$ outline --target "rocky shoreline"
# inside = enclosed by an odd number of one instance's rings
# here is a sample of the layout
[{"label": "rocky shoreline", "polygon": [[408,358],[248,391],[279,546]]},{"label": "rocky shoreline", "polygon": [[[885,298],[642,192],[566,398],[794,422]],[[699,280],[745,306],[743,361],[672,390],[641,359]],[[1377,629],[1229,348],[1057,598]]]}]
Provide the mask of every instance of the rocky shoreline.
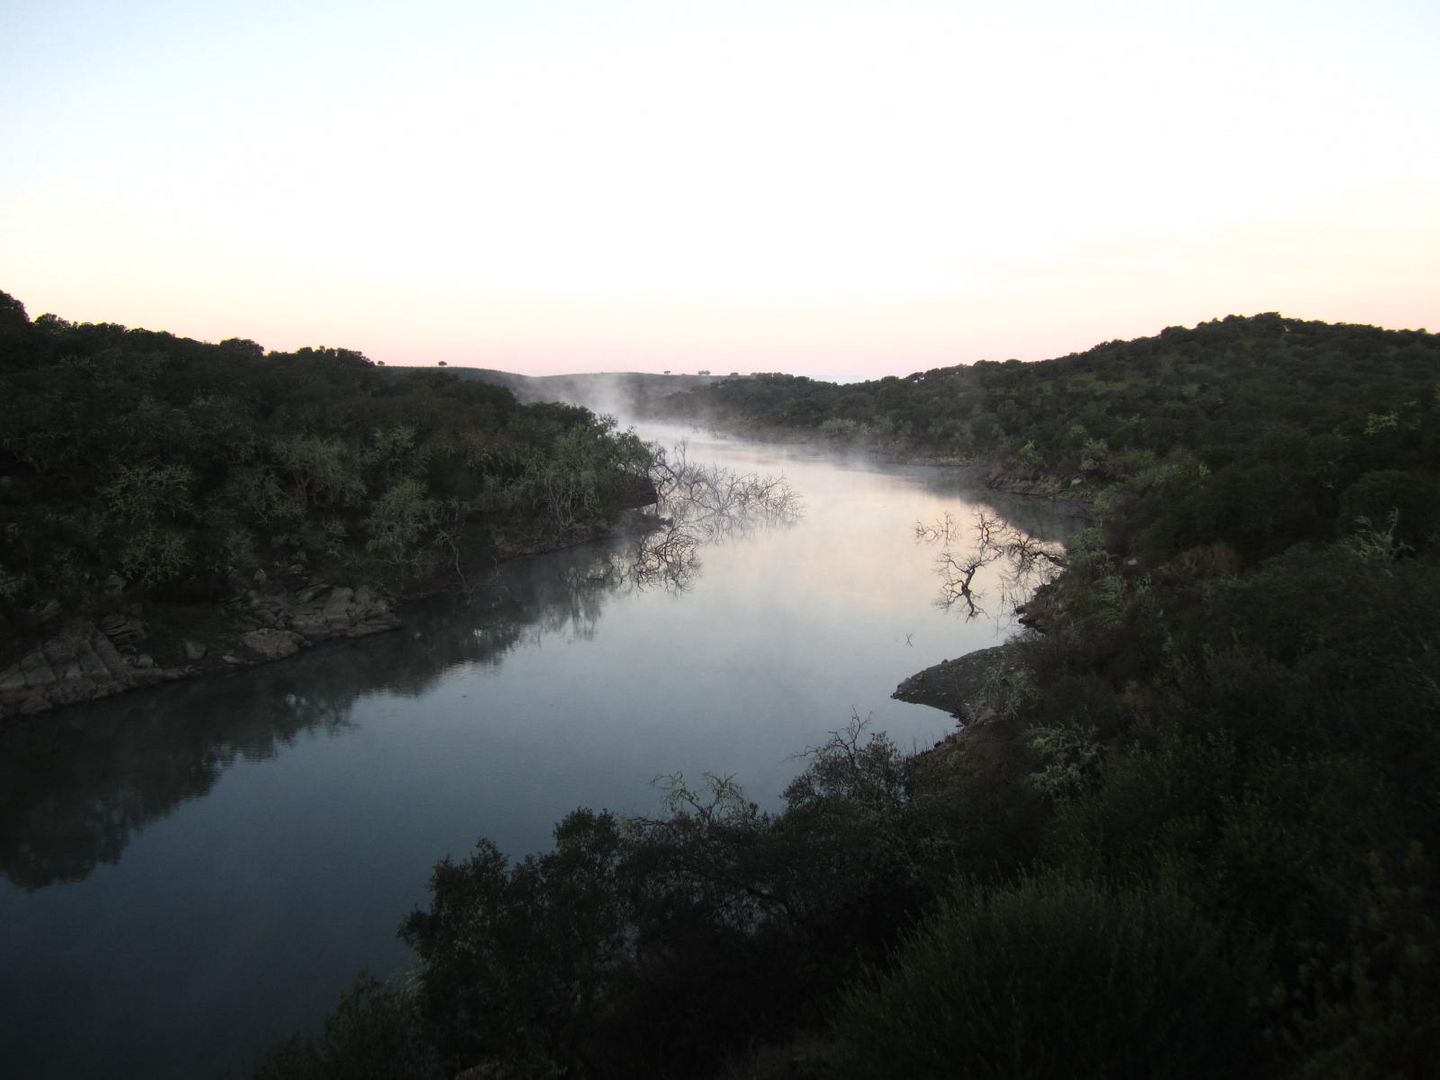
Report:
[{"label": "rocky shoreline", "polygon": [[280,587],[250,589],[214,611],[201,632],[186,636],[159,621],[152,628],[137,611],[113,612],[98,618],[74,616],[0,673],[0,724],[70,705],[99,699],[154,684],[228,672],[293,655],[304,649],[328,640],[359,637],[400,627],[400,620],[384,597],[372,589],[313,583],[294,591]]},{"label": "rocky shoreline", "polygon": [[[0,670],[0,732],[11,724],[65,706],[92,701],[160,683],[223,675],[291,656],[323,642],[357,638],[402,627],[396,606],[454,586],[433,581],[393,599],[376,587],[334,585],[317,579],[298,564],[276,568],[271,576],[259,571],[226,601],[183,608],[146,608],[137,603],[102,615],[49,616],[53,630],[36,636],[18,659]],[[627,506],[615,522],[575,529],[563,539],[529,537],[506,540],[492,553],[497,562],[536,556],[609,537],[634,534],[654,527],[653,519]]]},{"label": "rocky shoreline", "polygon": [[928,705],[949,712],[964,727],[989,719],[990,708],[986,700],[985,688],[992,680],[1017,666],[1014,646],[1009,643],[971,652],[959,658],[944,660],[909,677],[900,684],[891,697],[908,703]]},{"label": "rocky shoreline", "polygon": [[1090,504],[1094,502],[1097,491],[1081,477],[1073,477],[1068,480],[1058,476],[1022,477],[999,470],[992,470],[986,480],[986,486],[993,490],[1051,500]]}]

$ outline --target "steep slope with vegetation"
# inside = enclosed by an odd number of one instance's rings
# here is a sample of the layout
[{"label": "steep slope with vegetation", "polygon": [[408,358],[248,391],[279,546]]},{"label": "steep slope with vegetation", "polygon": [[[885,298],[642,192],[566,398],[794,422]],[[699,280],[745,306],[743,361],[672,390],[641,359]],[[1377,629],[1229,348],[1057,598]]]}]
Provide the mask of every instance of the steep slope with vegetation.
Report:
[{"label": "steep slope with vegetation", "polygon": [[[47,673],[72,663],[99,665],[89,683],[111,685],[183,662],[180,633],[196,647],[220,626],[282,633],[250,638],[252,652],[291,648],[307,616],[317,627],[352,626],[353,596],[323,607],[332,585],[359,584],[394,595],[442,580],[458,583],[499,554],[557,546],[595,533],[623,506],[647,501],[650,452],[639,440],[579,407],[518,404],[508,390],[430,370],[386,370],[353,351],[327,348],[268,354],[255,342],[233,339],[216,345],[114,325],[73,324],[47,314],[31,322],[19,301],[0,293],[0,669],[47,635],[60,643],[8,674],[16,700]],[[132,672],[126,653],[148,623],[176,627],[177,634],[151,633],[149,663]],[[85,630],[63,636],[68,617],[82,613],[112,628],[119,654]],[[216,620],[217,603],[236,598],[247,609],[239,620]],[[383,624],[383,605],[372,599],[359,607]]]},{"label": "steep slope with vegetation", "polygon": [[1440,1055],[1440,880],[1440,338],[1264,317],[1233,318],[1041,364],[980,365],[844,388],[779,377],[725,381],[670,402],[672,412],[757,431],[864,440],[913,453],[1001,459],[1006,477],[1077,479],[1096,496],[1104,524],[1071,544],[1063,575],[1030,604],[1031,629],[953,694],[972,721],[960,738],[911,759],[853,725],[816,753],[776,815],[761,814],[726,780],[696,792],[676,778],[668,817],[633,821],[580,810],[557,827],[555,850],[511,865],[483,840],[470,860],[436,866],[430,904],[402,927],[420,960],[412,984],[357,983],[320,1038],[278,1048],[262,1076],[387,1075],[382,1059],[409,1075],[568,1076],[1422,1076]]},{"label": "steep slope with vegetation", "polygon": [[1382,458],[1389,469],[1414,466],[1425,444],[1411,436],[1435,406],[1430,398],[1440,346],[1433,334],[1301,321],[1270,314],[1246,318],[1233,316],[1188,329],[1171,328],[1152,338],[1103,344],[1080,354],[1038,363],[986,362],[843,386],[782,374],[728,379],[669,398],[661,407],[670,415],[707,421],[728,429],[868,446],[892,452],[989,462],[1012,484],[1049,482],[1049,490],[1086,494],[1161,466],[1204,464],[1220,487],[1241,489],[1262,503],[1303,470],[1309,488],[1330,490],[1346,478],[1333,469],[1348,450],[1361,470]]}]

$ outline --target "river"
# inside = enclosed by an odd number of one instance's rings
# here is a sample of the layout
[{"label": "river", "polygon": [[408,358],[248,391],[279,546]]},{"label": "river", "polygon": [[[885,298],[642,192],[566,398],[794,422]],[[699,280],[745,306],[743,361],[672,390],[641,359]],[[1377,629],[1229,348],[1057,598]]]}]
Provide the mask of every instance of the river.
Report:
[{"label": "river", "polygon": [[406,609],[403,631],[319,648],[294,659],[207,682],[171,685],[42,717],[0,738],[0,1073],[35,1078],[247,1076],[255,1055],[277,1037],[314,1027],[361,967],[384,976],[409,962],[395,927],[423,901],[431,865],[446,853],[462,858],[481,835],[515,856],[547,846],[551,824],[577,805],[650,815],[662,809],[654,778],[675,772],[733,775],[749,797],[772,809],[803,762],[797,755],[858,714],[907,749],[927,747],[955,728],[947,714],[889,699],[898,682],[923,667],[999,641],[1014,629],[995,566],[978,576],[979,615],[937,605],[936,543],[916,539],[915,525],[950,515],[963,529],[983,507],[1041,538],[1062,541],[1076,518],[1046,502],[997,498],[958,470],[830,460],[807,452],[666,429],[640,431],[667,444],[687,437],[689,457],[745,473],[783,474],[804,504],[798,520],[740,531],[694,551],[694,564],[636,574],[634,539],[602,543],[504,565],[470,591]]}]

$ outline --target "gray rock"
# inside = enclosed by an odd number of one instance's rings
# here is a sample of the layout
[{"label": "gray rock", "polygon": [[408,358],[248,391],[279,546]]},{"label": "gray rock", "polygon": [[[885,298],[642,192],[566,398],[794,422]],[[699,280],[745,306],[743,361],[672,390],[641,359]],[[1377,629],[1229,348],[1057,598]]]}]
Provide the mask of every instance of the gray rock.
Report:
[{"label": "gray rock", "polygon": [[91,680],[104,681],[110,677],[110,673],[92,645],[79,653],[79,663],[83,676]]},{"label": "gray rock", "polygon": [[92,637],[101,642],[113,653],[113,645],[89,623],[78,621],[67,626],[63,632],[45,641],[15,664],[0,672],[0,719],[16,716],[31,716],[56,706],[88,701],[133,685],[133,679],[127,675],[123,680],[114,679],[89,641]]},{"label": "gray rock", "polygon": [[289,610],[289,625],[311,640],[323,640],[336,637],[357,637],[398,627],[399,621],[383,598],[367,587],[332,587],[316,581],[301,591]]},{"label": "gray rock", "polygon": [[109,638],[103,634],[96,634],[92,639],[91,643],[96,656],[112,677],[122,682],[128,682],[128,670],[127,666]]},{"label": "gray rock", "polygon": [[[182,642],[187,664],[162,667],[151,654],[137,652],[137,644],[147,636],[138,605],[128,611],[112,611],[96,622],[77,616],[10,666],[0,669],[0,721],[47,711],[54,707],[87,701],[143,686],[199,674],[205,670],[194,665],[211,654],[205,645],[190,639]],[[384,598],[369,588],[335,588],[316,579],[298,595],[250,589],[225,605],[234,613],[248,609],[249,631],[240,637],[244,648],[220,654],[224,662],[237,667],[292,656],[311,642],[346,636],[352,638],[399,627],[399,621]]]},{"label": "gray rock", "polygon": [[90,701],[107,693],[91,679],[81,678],[57,685],[48,693],[48,700],[55,705],[64,705]]},{"label": "gray rock", "polygon": [[25,655],[19,663],[19,667],[25,678],[27,686],[31,688],[41,688],[56,682],[56,676],[43,652],[37,649]]},{"label": "gray rock", "polygon": [[76,658],[76,648],[77,642],[64,636],[60,636],[46,641],[42,646],[42,650],[53,667],[60,669]]},{"label": "gray rock", "polygon": [[932,706],[950,712],[964,725],[986,719],[987,713],[983,691],[987,682],[995,673],[1010,670],[1016,664],[1014,646],[1007,644],[976,651],[956,659],[946,660],[909,677],[898,686],[892,697],[901,701]]},{"label": "gray rock", "polygon": [[102,617],[99,624],[101,630],[115,643],[121,645],[129,645],[145,638],[145,628],[139,619],[125,613],[115,612]]},{"label": "gray rock", "polygon": [[349,608],[353,595],[353,590],[347,587],[337,587],[332,590],[325,604],[323,614],[326,623],[337,629],[342,628],[350,622]]},{"label": "gray rock", "polygon": [[301,635],[293,631],[270,627],[249,631],[241,637],[243,645],[267,661],[295,655],[306,641]]}]

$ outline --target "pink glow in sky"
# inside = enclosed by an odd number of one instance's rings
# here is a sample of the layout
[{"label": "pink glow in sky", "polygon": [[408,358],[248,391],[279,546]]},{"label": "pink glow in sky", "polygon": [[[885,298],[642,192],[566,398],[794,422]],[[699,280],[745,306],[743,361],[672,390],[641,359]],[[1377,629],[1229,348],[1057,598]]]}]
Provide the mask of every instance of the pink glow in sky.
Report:
[{"label": "pink glow in sky", "polygon": [[475,365],[538,373],[589,370],[781,370],[837,376],[896,374],[984,358],[1040,358],[1233,313],[1277,310],[1296,317],[1440,330],[1440,14],[1426,3],[1065,4],[869,3],[411,3],[0,3],[0,285],[37,313],[163,329],[211,341],[239,334],[276,349],[342,344],[389,363]]}]

